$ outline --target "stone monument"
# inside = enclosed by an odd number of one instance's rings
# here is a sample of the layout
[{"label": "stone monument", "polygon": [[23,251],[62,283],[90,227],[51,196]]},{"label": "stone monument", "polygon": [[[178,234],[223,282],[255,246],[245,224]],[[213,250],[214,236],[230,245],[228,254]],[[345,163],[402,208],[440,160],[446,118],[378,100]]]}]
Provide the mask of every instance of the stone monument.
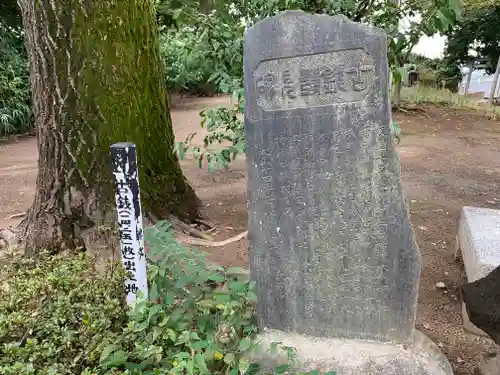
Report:
[{"label": "stone monument", "polygon": [[[399,375],[452,374],[451,366],[435,344],[414,328],[421,260],[401,188],[399,159],[391,136],[388,85],[387,38],[383,31],[352,22],[342,16],[309,15],[300,11],[289,11],[261,21],[246,31],[244,49],[245,103],[245,128],[248,169],[250,273],[257,286],[258,301],[257,310],[263,346],[278,342],[297,348],[301,370],[336,371],[338,375],[370,374]],[[255,359],[270,367],[281,360],[262,351]]]}]

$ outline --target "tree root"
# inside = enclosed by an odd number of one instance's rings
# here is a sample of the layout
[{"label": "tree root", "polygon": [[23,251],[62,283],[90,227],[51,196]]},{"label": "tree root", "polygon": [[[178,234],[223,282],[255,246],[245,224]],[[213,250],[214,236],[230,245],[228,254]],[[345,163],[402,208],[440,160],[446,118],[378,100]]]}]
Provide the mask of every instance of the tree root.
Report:
[{"label": "tree root", "polygon": [[209,241],[214,241],[213,237],[212,237],[205,233],[197,229],[192,227],[173,216],[168,216],[167,219],[174,229],[175,228],[179,228],[183,231],[194,237],[202,239]]},{"label": "tree root", "polygon": [[[213,241],[214,238],[205,233],[198,229],[194,228],[187,224],[183,222],[175,216],[168,216],[166,219],[169,223],[172,228],[178,232],[183,232],[193,237],[206,240],[207,241]],[[149,217],[154,224],[156,224],[160,221],[152,214],[148,214]]]},{"label": "tree root", "polygon": [[[225,246],[231,243],[236,242],[248,236],[248,231],[245,231],[231,238],[221,241],[215,241],[212,237],[197,229],[192,227],[173,216],[169,216],[167,219],[170,225],[176,232],[176,237],[178,241],[188,245],[208,247],[218,247]],[[156,225],[159,221],[153,214],[148,214],[149,218]],[[211,232],[216,229],[212,227],[209,231]],[[209,223],[203,222],[206,226]],[[187,235],[183,234],[187,232]]]},{"label": "tree root", "polygon": [[5,218],[5,220],[11,220],[17,218],[25,217],[26,216],[28,212],[27,211],[25,212],[14,214],[10,216]]},{"label": "tree root", "polygon": [[225,246],[231,243],[236,242],[248,236],[248,230],[226,240],[220,241],[211,241],[190,237],[182,235],[178,235],[177,238],[179,241],[189,245],[209,247],[218,247]]},{"label": "tree root", "polygon": [[205,226],[209,231],[215,229],[209,222],[202,219],[196,219],[195,221],[197,224]]},{"label": "tree root", "polygon": [[428,119],[429,117],[425,109],[417,107],[412,107],[400,105],[399,107],[392,107],[392,111],[395,112],[409,113],[410,112],[417,112],[421,113],[427,117]]}]

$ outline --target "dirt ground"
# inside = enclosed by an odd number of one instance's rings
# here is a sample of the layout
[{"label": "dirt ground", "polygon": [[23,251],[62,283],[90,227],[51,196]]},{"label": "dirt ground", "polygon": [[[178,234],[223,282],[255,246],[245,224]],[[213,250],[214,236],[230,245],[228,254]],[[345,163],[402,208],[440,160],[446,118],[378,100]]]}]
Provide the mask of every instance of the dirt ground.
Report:
[{"label": "dirt ground", "polygon": [[[481,115],[429,107],[424,113],[395,113],[394,118],[401,125],[403,136],[399,147],[404,187],[424,264],[421,279],[417,327],[434,340],[450,358],[456,375],[472,375],[480,354],[495,349],[491,341],[465,332],[461,325],[461,301],[456,289],[460,282],[461,265],[452,259],[458,219],[461,207],[468,205],[481,207],[500,208],[500,124]],[[222,240],[233,236],[246,229],[247,223],[245,162],[241,159],[233,164],[230,171],[209,174],[206,168],[197,170],[192,159],[181,162],[185,173],[204,203],[204,215],[220,230],[216,237]],[[37,150],[35,138],[26,138],[17,143],[0,145],[0,228],[16,224],[20,219],[6,220],[10,215],[27,210],[31,202],[35,187]],[[203,107],[228,103],[226,98],[190,99],[177,104],[172,111],[175,132],[178,139],[183,140],[189,133],[199,131],[199,112]],[[213,260],[225,265],[244,266],[248,263],[247,240],[242,240],[224,247],[206,249]],[[435,288],[436,283],[443,281],[447,286],[446,290]]]}]

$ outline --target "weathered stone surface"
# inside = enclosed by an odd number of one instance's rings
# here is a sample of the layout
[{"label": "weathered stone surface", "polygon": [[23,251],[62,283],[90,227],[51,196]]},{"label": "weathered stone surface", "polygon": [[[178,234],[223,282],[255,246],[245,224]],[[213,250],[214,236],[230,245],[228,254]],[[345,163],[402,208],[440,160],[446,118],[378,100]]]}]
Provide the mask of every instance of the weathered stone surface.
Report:
[{"label": "weathered stone surface", "polygon": [[[500,210],[465,206],[462,210],[458,230],[455,258],[461,258],[463,262],[468,282],[474,282],[484,277],[494,270],[498,266],[500,266]],[[476,335],[485,335],[487,334],[471,322],[464,303],[462,310],[462,318],[464,329]]]},{"label": "weathered stone surface", "polygon": [[317,370],[321,373],[332,371],[339,375],[448,375],[453,374],[451,367],[445,356],[433,342],[419,331],[414,332],[412,345],[406,348],[402,345],[376,342],[372,341],[336,338],[320,339],[311,336],[290,334],[274,330],[269,330],[260,335],[261,343],[260,351],[251,359],[260,363],[265,370],[271,370],[278,365],[287,363],[287,358],[283,355],[277,355],[269,351],[272,343],[280,342],[284,345],[294,347],[297,352],[297,364],[294,369],[298,372],[303,371]]},{"label": "weathered stone surface", "polygon": [[328,338],[368,339],[399,344],[412,344],[421,261],[402,192],[399,160],[391,134],[388,90],[387,37],[382,31],[351,22],[343,16],[330,17],[291,11],[260,22],[247,31],[245,39],[245,124],[248,170],[250,265],[252,279],[257,283],[259,321],[261,326],[296,333]]},{"label": "weathered stone surface", "polygon": [[462,286],[462,297],[467,309],[467,314],[473,324],[485,332],[498,344],[500,344],[500,267],[497,267],[495,270],[483,278]]},{"label": "weathered stone surface", "polygon": [[500,374],[500,358],[498,355],[496,356],[483,355],[480,360],[479,365],[479,371],[481,375],[496,375]]},{"label": "weathered stone surface", "polygon": [[487,275],[500,265],[500,210],[474,207],[463,207],[460,219],[458,233],[458,247],[462,257],[464,264],[468,282],[473,282],[482,278]]}]

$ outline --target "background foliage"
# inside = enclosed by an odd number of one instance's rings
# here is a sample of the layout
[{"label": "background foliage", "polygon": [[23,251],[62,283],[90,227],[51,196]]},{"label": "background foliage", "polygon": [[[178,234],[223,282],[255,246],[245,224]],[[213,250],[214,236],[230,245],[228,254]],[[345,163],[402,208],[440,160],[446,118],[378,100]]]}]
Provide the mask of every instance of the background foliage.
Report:
[{"label": "background foliage", "polygon": [[13,133],[23,133],[29,130],[32,124],[30,101],[29,74],[27,60],[24,52],[23,39],[21,33],[0,23],[0,137]]},{"label": "background foliage", "polygon": [[[389,61],[393,71],[397,94],[400,89],[400,75],[397,69],[409,61],[412,50],[422,35],[432,35],[439,32],[449,32],[454,24],[461,19],[461,9],[459,0],[409,0],[400,3],[390,0],[379,1],[367,0],[236,0],[230,3],[222,0],[155,0],[161,33],[161,49],[165,64],[165,77],[169,90],[184,91],[199,95],[211,95],[217,92],[230,92],[242,86],[242,65],[243,58],[242,41],[245,28],[259,20],[285,10],[300,9],[311,13],[334,14],[343,14],[354,20],[383,28],[388,35]],[[2,104],[0,119],[0,135],[12,132],[23,132],[31,126],[30,112],[26,106],[29,102],[26,62],[20,36],[21,22],[15,0],[6,0],[0,7],[0,22],[3,31],[0,35],[0,54],[4,68],[0,68],[0,88]],[[399,96],[395,95],[394,105],[399,105]],[[447,75],[457,75],[455,70]]]},{"label": "background foliage", "polygon": [[445,59],[452,64],[467,64],[473,56],[476,61],[486,63],[486,69],[489,74],[494,73],[500,52],[498,47],[500,44],[500,31],[498,27],[500,20],[500,4],[478,7],[467,7],[465,11],[463,19],[447,32],[447,42]]},{"label": "background foliage", "polygon": [[62,255],[53,257],[46,255],[36,259],[17,259],[2,267],[0,274],[0,375],[59,374],[80,374],[85,368],[98,366],[99,357],[108,339],[120,330],[126,318],[123,302],[123,274],[120,267],[114,272],[109,268],[99,272],[94,261],[84,253],[70,256]]}]

